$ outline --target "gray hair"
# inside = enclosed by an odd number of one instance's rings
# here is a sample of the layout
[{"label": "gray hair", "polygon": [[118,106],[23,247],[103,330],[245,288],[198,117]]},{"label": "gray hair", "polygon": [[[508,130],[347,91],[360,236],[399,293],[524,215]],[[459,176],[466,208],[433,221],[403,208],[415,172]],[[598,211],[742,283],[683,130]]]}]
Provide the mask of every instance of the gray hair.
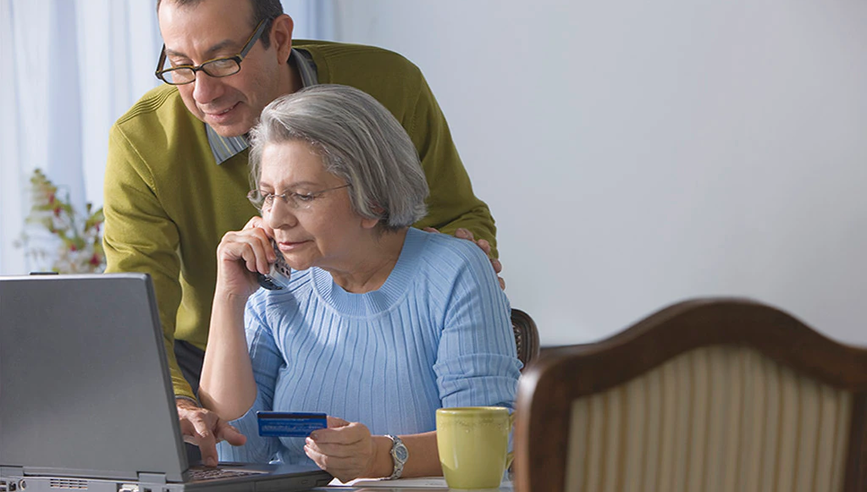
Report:
[{"label": "gray hair", "polygon": [[429,190],[415,147],[404,129],[393,115],[373,97],[354,87],[324,84],[312,86],[277,99],[264,108],[258,125],[250,132],[251,149],[250,153],[251,179],[254,188],[258,186],[261,173],[261,158],[264,147],[269,144],[299,140],[308,143],[320,156],[327,171],[344,179],[350,186],[350,198],[353,210],[363,217],[377,219],[386,230],[395,230],[412,225],[427,214],[425,203]]}]

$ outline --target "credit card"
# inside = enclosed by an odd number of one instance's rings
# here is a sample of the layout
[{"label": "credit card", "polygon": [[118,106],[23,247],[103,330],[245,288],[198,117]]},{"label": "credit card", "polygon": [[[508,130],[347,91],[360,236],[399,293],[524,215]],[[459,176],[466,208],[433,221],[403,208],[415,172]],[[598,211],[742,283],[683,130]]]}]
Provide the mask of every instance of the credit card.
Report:
[{"label": "credit card", "polygon": [[325,413],[307,413],[287,412],[257,411],[257,418],[260,436],[269,437],[306,437],[315,430],[322,429],[327,427],[327,418]]}]

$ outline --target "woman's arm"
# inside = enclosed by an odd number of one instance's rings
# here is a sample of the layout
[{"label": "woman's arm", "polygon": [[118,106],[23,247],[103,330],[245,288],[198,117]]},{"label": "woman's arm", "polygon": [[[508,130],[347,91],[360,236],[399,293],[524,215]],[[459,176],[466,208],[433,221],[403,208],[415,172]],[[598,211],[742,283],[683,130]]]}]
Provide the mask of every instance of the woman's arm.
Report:
[{"label": "woman's arm", "polygon": [[233,420],[243,416],[256,399],[257,390],[244,331],[244,313],[247,299],[259,288],[253,272],[267,273],[270,265],[276,258],[265,231],[255,226],[262,220],[254,217],[242,231],[226,233],[217,250],[218,267],[217,282],[212,310],[208,342],[200,383],[199,397],[204,407],[214,411],[224,420]]},{"label": "woman's arm", "polygon": [[200,384],[199,397],[203,406],[215,412],[224,420],[233,420],[243,415],[254,402],[256,395],[256,387],[246,341],[243,321],[246,298],[223,292],[218,288],[215,293],[214,302],[212,310],[207,350],[205,354]]},{"label": "woman's arm", "polygon": [[434,366],[442,407],[489,406],[503,406],[514,409],[521,364],[517,356],[515,340],[510,318],[510,307],[508,299],[500,288],[496,276],[480,250],[463,241],[455,244],[465,252],[464,261],[456,270],[452,292],[446,303],[443,326],[437,350],[437,357]]},{"label": "woman's arm", "polygon": [[[318,466],[343,482],[347,482],[356,478],[379,478],[391,476],[394,468],[394,462],[391,455],[393,441],[385,436],[372,436],[365,425],[355,422],[351,423],[339,418],[328,417],[328,428],[315,431],[306,439],[305,452]],[[438,456],[436,435],[435,431],[423,433],[399,436],[407,448],[408,458],[404,466],[402,477],[438,476],[443,475]]]}]

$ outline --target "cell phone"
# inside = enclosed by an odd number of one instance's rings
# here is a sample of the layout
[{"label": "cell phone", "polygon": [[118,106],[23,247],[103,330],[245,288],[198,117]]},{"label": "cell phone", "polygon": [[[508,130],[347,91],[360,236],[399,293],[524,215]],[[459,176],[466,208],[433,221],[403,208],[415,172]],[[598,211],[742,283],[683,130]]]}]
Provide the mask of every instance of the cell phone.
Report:
[{"label": "cell phone", "polygon": [[267,290],[281,290],[288,287],[291,269],[285,261],[285,259],[276,242],[272,238],[270,241],[276,255],[277,259],[271,266],[269,274],[265,275],[257,272],[258,283]]},{"label": "cell phone", "polygon": [[257,411],[257,418],[260,436],[273,437],[306,437],[315,430],[322,429],[327,427],[327,417],[325,413],[309,413],[287,412]]}]

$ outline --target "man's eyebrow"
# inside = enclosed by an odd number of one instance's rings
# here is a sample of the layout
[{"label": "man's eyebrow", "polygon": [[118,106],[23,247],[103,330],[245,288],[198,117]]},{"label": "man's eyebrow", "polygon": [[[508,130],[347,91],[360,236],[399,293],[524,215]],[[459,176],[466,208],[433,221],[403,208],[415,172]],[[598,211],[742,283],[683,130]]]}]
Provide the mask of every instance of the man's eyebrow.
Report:
[{"label": "man's eyebrow", "polygon": [[[202,62],[210,60],[214,58],[216,53],[225,49],[236,46],[236,42],[230,39],[226,39],[210,47],[210,48],[204,52],[205,58]],[[189,58],[186,54],[176,51],[166,47],[165,52],[167,56]]]}]

